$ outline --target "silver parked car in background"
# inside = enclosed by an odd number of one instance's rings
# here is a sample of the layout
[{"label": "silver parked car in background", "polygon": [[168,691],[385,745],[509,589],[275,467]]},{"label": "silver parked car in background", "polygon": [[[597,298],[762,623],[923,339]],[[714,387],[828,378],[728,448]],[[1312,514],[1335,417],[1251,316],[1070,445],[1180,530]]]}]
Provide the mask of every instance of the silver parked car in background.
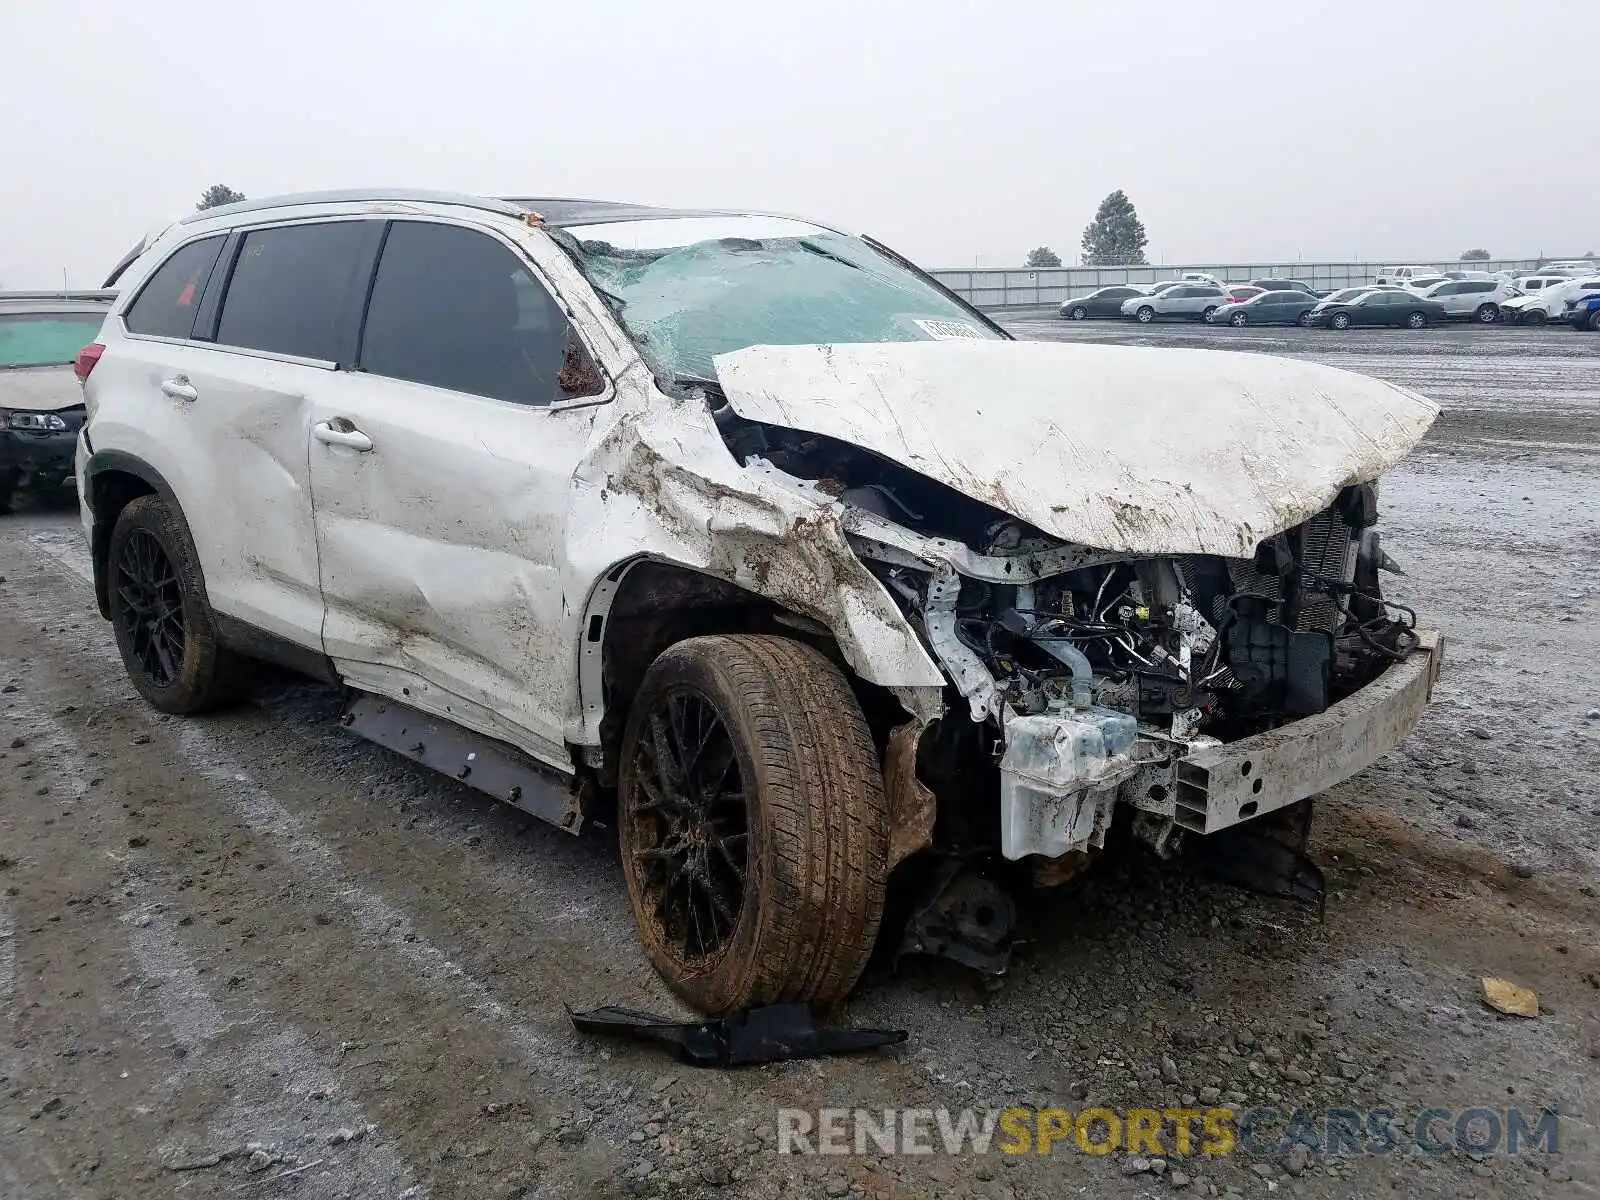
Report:
[{"label": "silver parked car in background", "polygon": [[1146,323],[1164,319],[1208,320],[1213,312],[1229,300],[1228,294],[1223,287],[1208,283],[1183,282],[1152,295],[1131,298],[1122,304],[1122,315]]},{"label": "silver parked car in background", "polygon": [[1517,289],[1508,283],[1494,278],[1469,278],[1438,283],[1423,293],[1428,299],[1441,303],[1450,319],[1469,319],[1487,324],[1499,321],[1500,305],[1520,294]]}]

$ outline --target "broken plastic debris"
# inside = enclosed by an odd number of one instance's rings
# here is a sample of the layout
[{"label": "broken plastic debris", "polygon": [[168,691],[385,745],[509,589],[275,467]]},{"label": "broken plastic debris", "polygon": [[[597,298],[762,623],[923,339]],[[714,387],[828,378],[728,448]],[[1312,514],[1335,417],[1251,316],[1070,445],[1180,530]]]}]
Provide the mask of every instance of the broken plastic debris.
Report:
[{"label": "broken plastic debris", "polygon": [[1480,982],[1484,1001],[1492,1008],[1504,1014],[1535,1018],[1539,1015],[1539,1005],[1537,997],[1533,991],[1501,978],[1483,977]]},{"label": "broken plastic debris", "polygon": [[701,1067],[752,1065],[859,1051],[906,1042],[908,1035],[905,1030],[818,1028],[804,1004],[781,1004],[751,1009],[723,1019],[683,1022],[634,1009],[608,1006],[581,1012],[567,1011],[575,1028],[582,1032],[659,1042],[671,1047],[682,1062]]}]

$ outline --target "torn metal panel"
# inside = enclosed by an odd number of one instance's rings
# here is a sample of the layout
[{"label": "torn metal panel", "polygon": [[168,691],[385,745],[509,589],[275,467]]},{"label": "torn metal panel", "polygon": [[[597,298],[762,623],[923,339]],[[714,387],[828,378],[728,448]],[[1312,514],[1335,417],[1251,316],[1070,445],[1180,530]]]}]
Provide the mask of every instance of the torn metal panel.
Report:
[{"label": "torn metal panel", "polygon": [[[612,425],[580,465],[574,480],[566,546],[569,595],[604,596],[595,589],[617,564],[640,558],[670,562],[725,580],[829,628],[850,667],[865,680],[890,688],[914,689],[915,715],[937,716],[944,677],[881,582],[867,570],[850,545],[843,522],[844,508],[826,497],[780,483],[771,473],[741,466],[726,449],[703,400],[657,399],[650,407]],[[569,730],[570,740],[592,743],[598,736],[598,723],[586,693],[581,729]],[[573,646],[581,643],[580,626],[602,611],[592,600],[569,614]]]},{"label": "torn metal panel", "polygon": [[931,846],[937,812],[936,796],[918,777],[916,768],[918,745],[927,722],[914,720],[895,727],[890,733],[884,755],[883,771],[885,796],[888,804],[890,825],[888,866],[891,870],[908,857]]},{"label": "torn metal panel", "polygon": [[1072,543],[1135,555],[1189,553],[1248,557],[1262,539],[1292,527],[1325,508],[1344,485],[1377,478],[1418,443],[1438,413],[1437,406],[1407,389],[1342,370],[1296,360],[1236,352],[955,340],[896,344],[756,346],[716,357],[716,371],[734,410],[746,419],[822,434],[872,451]]}]

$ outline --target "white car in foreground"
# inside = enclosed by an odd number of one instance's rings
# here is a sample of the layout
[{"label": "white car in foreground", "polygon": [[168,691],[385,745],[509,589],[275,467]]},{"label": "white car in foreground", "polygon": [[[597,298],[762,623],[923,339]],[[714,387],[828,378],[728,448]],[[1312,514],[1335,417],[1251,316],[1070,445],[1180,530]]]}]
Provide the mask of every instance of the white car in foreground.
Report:
[{"label": "white car in foreground", "polygon": [[1420,442],[1439,410],[1407,388],[1309,362],[1245,353],[1019,342],[880,244],[792,218],[389,191],[283,197],[198,212],[164,232],[133,263],[97,341],[78,356],[88,412],[76,463],[99,600],[136,692],[166,713],[197,713],[239,694],[251,658],[274,659],[352,689],[349,728],[572,831],[594,819],[614,827],[644,948],[670,987],[705,1013],[776,1001],[836,1002],[853,988],[877,939],[890,877],[925,890],[902,944],[1002,968],[1012,908],[992,872],[1011,863],[1057,883],[1095,859],[1115,823],[1163,855],[1298,805],[1396,746],[1419,720],[1439,666],[1440,642],[1381,596],[1376,480]]}]

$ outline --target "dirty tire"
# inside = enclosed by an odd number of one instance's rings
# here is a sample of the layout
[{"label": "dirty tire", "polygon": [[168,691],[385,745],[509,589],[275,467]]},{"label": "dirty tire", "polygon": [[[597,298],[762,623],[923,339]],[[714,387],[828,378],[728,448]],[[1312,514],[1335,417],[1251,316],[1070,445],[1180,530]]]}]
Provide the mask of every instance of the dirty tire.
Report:
[{"label": "dirty tire", "polygon": [[1423,312],[1415,311],[1406,316],[1405,321],[1406,328],[1415,329],[1420,329],[1425,327],[1427,323],[1427,317]]},{"label": "dirty tire", "polygon": [[1142,323],[1149,323],[1153,322],[1155,316],[1155,312],[1153,308],[1149,306],[1142,306],[1137,309],[1135,316],[1137,320]]},{"label": "dirty tire", "polygon": [[1332,328],[1338,330],[1347,330],[1350,326],[1351,320],[1348,314],[1342,312],[1333,314],[1329,319],[1329,323]]},{"label": "dirty tire", "polygon": [[1490,324],[1499,320],[1500,311],[1497,305],[1490,303],[1486,303],[1479,306],[1475,313],[1475,318],[1479,323]]},{"label": "dirty tire", "polygon": [[[879,760],[858,703],[840,670],[816,649],[781,637],[739,635],[692,638],[670,647],[651,665],[632,703],[623,739],[618,801],[619,840],[629,894],[646,952],[669,987],[687,1003],[705,1014],[722,1015],[753,1005],[781,1002],[835,1003],[849,994],[869,958],[880,923],[887,879],[888,818]],[[674,703],[709,705],[725,730],[738,773],[745,829],[742,891],[730,930],[711,947],[690,947],[684,906],[667,906],[669,868],[659,868],[667,846],[695,845],[695,838],[669,830],[677,804],[657,804],[646,788],[665,795],[654,748]],[[695,789],[715,791],[702,777]]]},{"label": "dirty tire", "polygon": [[1530,325],[1536,327],[1544,325],[1547,319],[1543,311],[1535,308],[1523,313],[1517,323]]},{"label": "dirty tire", "polygon": [[[147,494],[136,498],[121,510],[111,534],[107,564],[109,599],[114,636],[128,674],[138,692],[155,708],[172,714],[192,714],[219,707],[237,698],[247,682],[247,663],[220,645],[191,538],[182,517],[162,499]],[[169,671],[159,656],[152,664],[151,638],[141,635],[140,607],[134,577],[140,564],[154,560],[154,572],[171,580],[159,589],[177,612],[181,628],[181,645],[167,639]]]}]

